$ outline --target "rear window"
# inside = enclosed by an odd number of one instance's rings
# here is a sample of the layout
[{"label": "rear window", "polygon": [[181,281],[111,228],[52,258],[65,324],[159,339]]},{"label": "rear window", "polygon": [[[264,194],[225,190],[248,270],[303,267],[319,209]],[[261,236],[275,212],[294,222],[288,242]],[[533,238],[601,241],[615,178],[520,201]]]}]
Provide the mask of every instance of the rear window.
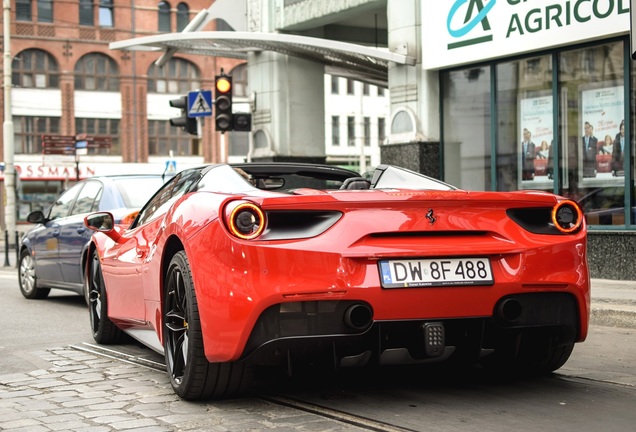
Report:
[{"label": "rear window", "polygon": [[142,208],[153,195],[164,183],[161,177],[141,177],[137,178],[133,177],[123,179],[119,179],[115,182],[124,202],[126,208]]}]

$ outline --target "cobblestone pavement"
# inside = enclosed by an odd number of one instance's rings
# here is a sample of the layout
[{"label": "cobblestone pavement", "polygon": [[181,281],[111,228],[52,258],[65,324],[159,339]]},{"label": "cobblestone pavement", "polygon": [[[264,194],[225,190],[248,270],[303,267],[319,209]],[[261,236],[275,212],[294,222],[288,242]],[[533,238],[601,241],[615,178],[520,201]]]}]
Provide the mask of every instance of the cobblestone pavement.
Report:
[{"label": "cobblestone pavement", "polygon": [[255,397],[201,403],[184,401],[174,394],[166,373],[115,359],[110,359],[68,347],[48,349],[38,355],[55,366],[48,370],[36,370],[32,372],[0,375],[0,430],[13,432],[68,431],[106,432],[111,431],[159,432],[168,431],[278,431],[310,431],[314,432],[339,431],[356,432],[366,430],[311,413],[280,405]]}]

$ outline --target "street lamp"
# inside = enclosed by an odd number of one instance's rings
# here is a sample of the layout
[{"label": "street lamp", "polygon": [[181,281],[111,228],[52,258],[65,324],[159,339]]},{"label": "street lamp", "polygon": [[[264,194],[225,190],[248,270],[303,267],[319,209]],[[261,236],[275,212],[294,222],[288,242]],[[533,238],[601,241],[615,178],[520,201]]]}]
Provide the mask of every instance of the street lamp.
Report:
[{"label": "street lamp", "polygon": [[3,80],[4,90],[4,117],[3,130],[4,164],[5,212],[5,229],[9,232],[14,232],[16,228],[16,204],[15,177],[16,173],[14,163],[14,128],[12,118],[11,91],[12,59],[10,48],[10,0],[3,0],[3,26],[4,48],[3,68],[4,72]]}]

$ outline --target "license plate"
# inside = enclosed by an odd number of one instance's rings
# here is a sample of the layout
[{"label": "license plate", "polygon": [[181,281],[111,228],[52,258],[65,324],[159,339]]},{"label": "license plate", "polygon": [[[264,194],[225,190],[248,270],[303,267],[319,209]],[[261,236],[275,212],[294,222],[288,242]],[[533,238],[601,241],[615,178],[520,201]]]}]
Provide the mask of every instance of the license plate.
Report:
[{"label": "license plate", "polygon": [[416,287],[469,285],[492,285],[494,281],[489,258],[473,258],[410,259],[406,260],[384,260],[379,262],[380,279],[382,287],[387,288]]}]

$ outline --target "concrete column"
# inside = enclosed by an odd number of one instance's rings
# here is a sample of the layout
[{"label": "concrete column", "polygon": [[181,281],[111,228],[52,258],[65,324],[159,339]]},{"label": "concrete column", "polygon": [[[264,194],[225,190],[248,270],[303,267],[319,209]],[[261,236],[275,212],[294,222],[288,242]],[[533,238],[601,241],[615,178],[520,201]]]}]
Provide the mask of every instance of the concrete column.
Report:
[{"label": "concrete column", "polygon": [[292,161],[322,163],[326,161],[325,147],[324,66],[315,62],[272,52],[250,53],[248,60],[248,71],[249,93],[253,96],[252,137],[253,144],[250,155],[252,161]]},{"label": "concrete column", "polygon": [[437,71],[426,71],[422,69],[422,47],[421,8],[425,6],[421,0],[388,0],[387,5],[389,50],[411,56],[418,60],[415,66],[392,65],[389,69],[389,85],[391,105],[391,116],[387,124],[388,134],[388,144],[381,147],[381,155],[382,163],[395,164],[441,179],[442,169],[441,163],[439,101],[439,80]]}]

